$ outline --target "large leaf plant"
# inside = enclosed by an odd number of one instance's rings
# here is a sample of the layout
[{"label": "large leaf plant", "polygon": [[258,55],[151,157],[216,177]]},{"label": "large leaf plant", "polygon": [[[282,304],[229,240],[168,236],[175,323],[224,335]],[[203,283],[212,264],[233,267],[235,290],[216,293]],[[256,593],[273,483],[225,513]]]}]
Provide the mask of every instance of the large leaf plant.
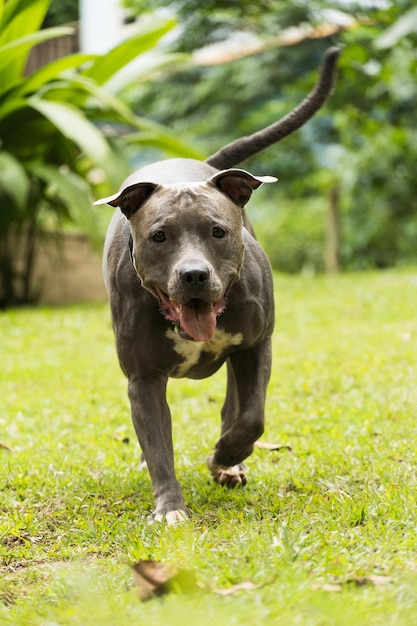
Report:
[{"label": "large leaf plant", "polygon": [[[175,26],[172,20],[151,24],[103,55],[76,53],[50,63],[29,76],[24,75],[27,59],[33,46],[49,39],[67,35],[73,31],[67,27],[40,29],[51,0],[0,0],[0,307],[32,302],[37,296],[37,286],[32,283],[37,242],[42,234],[64,223],[74,223],[96,241],[100,239],[100,217],[94,212],[92,201],[97,193],[104,194],[118,186],[128,172],[129,143],[154,145],[168,153],[196,157],[201,156],[176,139],[162,126],[134,115],[117,95],[117,91],[129,80],[141,81],[146,79],[150,70],[145,60],[161,38]],[[165,64],[178,61],[178,57],[165,57],[152,64],[152,72]],[[133,72],[121,73],[135,59],[136,65]],[[136,62],[144,54],[142,64]]]}]

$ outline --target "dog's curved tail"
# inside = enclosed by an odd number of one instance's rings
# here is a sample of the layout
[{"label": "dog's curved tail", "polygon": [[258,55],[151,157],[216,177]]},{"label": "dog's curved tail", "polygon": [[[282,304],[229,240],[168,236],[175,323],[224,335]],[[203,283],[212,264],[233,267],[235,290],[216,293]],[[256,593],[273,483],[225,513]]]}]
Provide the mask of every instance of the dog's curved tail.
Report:
[{"label": "dog's curved tail", "polygon": [[227,145],[205,160],[208,164],[221,170],[235,166],[251,156],[280,141],[306,123],[323,105],[331,93],[335,79],[335,71],[340,49],[336,47],[327,49],[319,78],[314,88],[302,102],[288,114],[281,119],[262,130],[236,140]]}]

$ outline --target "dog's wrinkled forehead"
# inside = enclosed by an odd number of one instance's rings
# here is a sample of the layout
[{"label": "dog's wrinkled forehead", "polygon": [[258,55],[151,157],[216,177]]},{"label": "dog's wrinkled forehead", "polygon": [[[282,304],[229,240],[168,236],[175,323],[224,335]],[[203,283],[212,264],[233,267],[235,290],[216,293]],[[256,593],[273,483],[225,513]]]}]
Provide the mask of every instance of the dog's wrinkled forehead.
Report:
[{"label": "dog's wrinkled forehead", "polygon": [[[193,183],[189,184],[177,183],[157,187],[141,206],[139,211],[132,210],[129,220],[136,224],[140,222],[144,228],[153,224],[159,224],[172,225],[185,219],[191,225],[195,220],[197,212],[202,220],[204,216],[210,216],[213,221],[227,215],[221,193],[214,193],[202,184]],[[126,213],[127,202],[125,198],[120,202],[122,211]],[[137,198],[130,203],[132,208],[136,206]]]},{"label": "dog's wrinkled forehead", "polygon": [[184,193],[184,188],[190,193],[193,188],[201,190],[205,188],[210,194],[214,190],[219,191],[242,209],[248,201],[253,191],[264,183],[276,182],[276,178],[268,176],[259,177],[242,170],[233,168],[220,171],[212,175],[204,182],[183,182],[171,181],[162,184],[139,179],[134,182],[132,177],[128,178],[117,193],[109,197],[98,200],[93,204],[102,204],[107,203],[114,207],[119,206],[122,211],[129,219],[154,193],[158,192],[158,196],[165,193]]},{"label": "dog's wrinkled forehead", "polygon": [[151,197],[155,195],[155,203],[176,207],[186,208],[197,203],[201,205],[205,203],[216,204],[217,194],[213,194],[213,189],[203,182],[182,183],[174,183],[158,186],[155,190]]}]

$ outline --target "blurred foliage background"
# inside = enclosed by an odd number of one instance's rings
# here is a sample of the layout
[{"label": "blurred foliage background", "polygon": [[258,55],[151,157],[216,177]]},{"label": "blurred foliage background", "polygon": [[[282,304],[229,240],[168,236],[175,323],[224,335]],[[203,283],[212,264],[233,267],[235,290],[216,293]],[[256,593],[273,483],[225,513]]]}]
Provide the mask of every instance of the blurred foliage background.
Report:
[{"label": "blurred foliage background", "polygon": [[[56,239],[57,261],[64,230],[74,226],[89,236],[93,244],[101,248],[110,212],[94,210],[92,203],[97,195],[106,195],[116,189],[131,170],[130,146],[156,146],[166,154],[200,157],[201,153],[192,150],[166,128],[147,117],[135,115],[118,94],[128,77],[117,82],[117,88],[112,87],[112,82],[129,63],[145,57],[177,23],[171,18],[144,23],[135,33],[105,54],[88,54],[77,51],[56,57],[55,50],[49,63],[40,63],[34,71],[26,72],[31,52],[37,45],[74,36],[74,27],[52,26],[42,29],[51,0],[0,0],[0,308],[36,302],[42,288],[33,277],[40,241]],[[151,72],[156,72],[176,60],[179,56],[166,53],[151,63]],[[134,77],[137,82],[146,80],[150,71],[145,61],[136,67]]]},{"label": "blurred foliage background", "polygon": [[[131,20],[137,20],[144,33],[153,28],[154,37],[132,43],[127,54],[110,57],[104,74],[92,68],[99,60],[77,57],[39,82],[33,80],[27,89],[22,68],[0,91],[0,160],[22,181],[22,162],[31,194],[30,211],[43,216],[42,226],[60,216],[95,234],[91,224],[99,227],[99,240],[104,234],[104,223],[92,212],[90,221],[72,206],[71,192],[57,194],[58,178],[43,167],[45,160],[61,174],[63,165],[73,172],[85,198],[105,194],[127,171],[152,160],[178,154],[204,158],[237,137],[250,134],[282,117],[301,101],[314,84],[324,52],[331,45],[342,46],[336,89],[327,104],[308,124],[287,139],[244,163],[244,167],[256,174],[270,174],[279,177],[278,185],[263,187],[249,206],[250,217],[275,269],[287,272],[311,272],[383,268],[417,261],[417,179],[414,165],[417,159],[417,9],[413,0],[340,0],[331,3],[321,0],[208,1],[180,0],[168,3],[161,0],[123,0]],[[108,161],[97,178],[98,165],[80,139],[63,132],[38,101],[69,103],[101,133],[108,147]],[[32,32],[43,24],[42,32],[78,18],[78,3],[74,0],[8,0],[3,7],[42,5],[45,10]],[[0,256],[11,236],[6,230],[12,210],[22,218],[18,227],[27,224],[22,193],[14,193],[8,176],[0,176],[2,211],[0,215]],[[32,105],[24,114],[19,107],[19,128],[25,137],[50,138],[50,150],[31,151],[32,142],[11,139],[11,101],[17,97]],[[136,56],[143,54],[143,64],[117,81],[117,71],[132,59],[136,44]],[[0,44],[8,46],[3,16]],[[51,209],[45,221],[45,205]]]},{"label": "blurred foliage background", "polygon": [[[275,268],[290,272],[324,270],[329,218],[337,232],[339,265],[346,269],[381,268],[415,260],[417,252],[417,177],[415,171],[417,152],[417,8],[412,0],[376,0],[327,2],[320,0],[277,0],[224,2],[216,0],[201,4],[196,0],[182,0],[172,3],[183,28],[175,44],[178,50],[190,51],[241,34],[241,58],[211,66],[199,66],[172,74],[159,83],[130,92],[130,103],[182,134],[193,135],[208,154],[231,139],[254,132],[290,111],[311,88],[324,52],[329,45],[342,46],[337,85],[332,97],[319,114],[294,135],[247,162],[244,166],[257,173],[278,175],[280,185],[263,190],[265,197],[248,208],[258,233]],[[124,0],[135,15],[165,4],[157,0]],[[260,40],[260,53],[244,55],[254,39]]]}]

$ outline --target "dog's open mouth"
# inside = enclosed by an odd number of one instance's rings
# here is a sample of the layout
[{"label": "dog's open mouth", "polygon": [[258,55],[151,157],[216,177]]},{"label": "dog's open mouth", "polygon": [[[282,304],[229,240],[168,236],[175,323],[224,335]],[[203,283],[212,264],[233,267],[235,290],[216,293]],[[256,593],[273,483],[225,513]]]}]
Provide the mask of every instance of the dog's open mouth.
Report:
[{"label": "dog's open mouth", "polygon": [[161,311],[165,318],[171,321],[176,325],[181,336],[196,341],[209,341],[213,336],[217,322],[217,318],[224,309],[225,305],[224,298],[214,303],[209,303],[197,298],[192,299],[186,303],[180,304],[171,299],[170,297],[157,287],[157,290],[160,301]]}]

